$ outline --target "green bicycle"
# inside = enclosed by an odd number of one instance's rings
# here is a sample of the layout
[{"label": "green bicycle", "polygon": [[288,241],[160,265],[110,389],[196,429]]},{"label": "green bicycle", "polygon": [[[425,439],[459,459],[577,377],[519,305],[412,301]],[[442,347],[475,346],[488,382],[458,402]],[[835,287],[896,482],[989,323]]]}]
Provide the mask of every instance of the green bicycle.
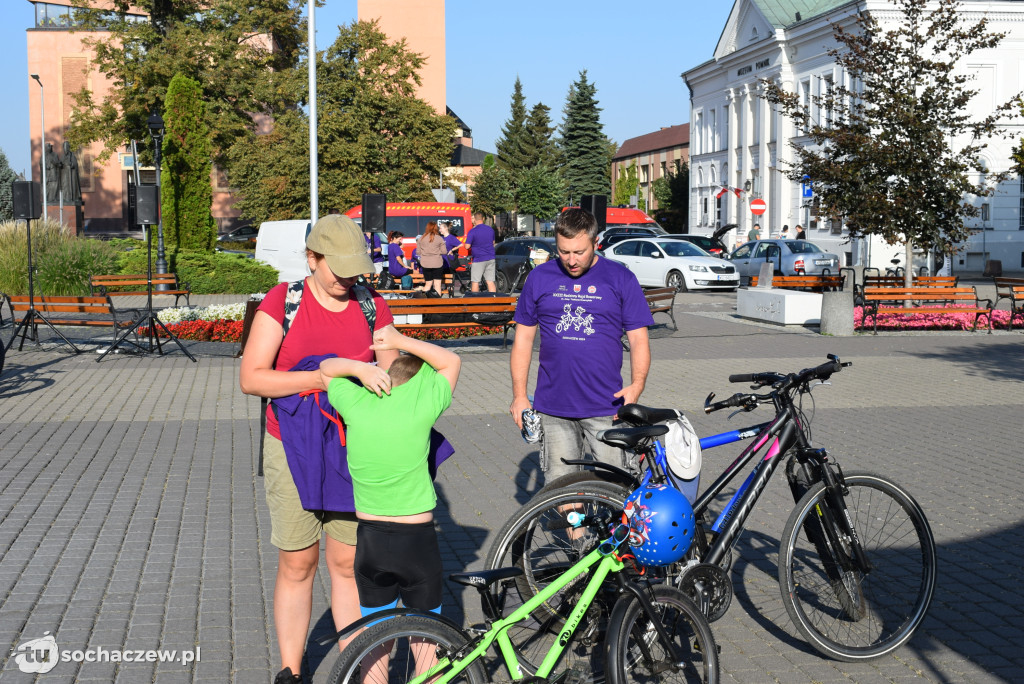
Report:
[{"label": "green bicycle", "polygon": [[[718,652],[708,621],[688,596],[677,588],[625,571],[636,563],[653,565],[667,554],[685,554],[692,539],[693,511],[683,495],[670,487],[651,485],[638,489],[627,504],[630,524],[607,525],[612,534],[507,617],[501,617],[502,607],[495,599],[490,585],[522,574],[521,567],[452,574],[450,580],[479,590],[488,619],[486,625],[467,631],[442,615],[398,608],[363,617],[332,638],[332,642],[362,630],[340,655],[328,678],[330,684],[440,683],[453,682],[475,684],[499,681],[499,663],[485,664],[485,655],[495,645],[510,681],[537,684],[544,682],[571,684],[586,680],[586,672],[566,652],[599,593],[616,592],[604,642],[604,669],[610,682],[718,682],[719,671]],[[536,629],[546,632],[551,643],[540,662],[534,652],[524,653],[509,636],[509,628],[552,612],[544,609],[568,588],[574,602],[572,610],[538,623]],[[581,524],[574,509],[565,510],[569,524]],[[667,430],[662,425],[634,429],[645,432]]]}]

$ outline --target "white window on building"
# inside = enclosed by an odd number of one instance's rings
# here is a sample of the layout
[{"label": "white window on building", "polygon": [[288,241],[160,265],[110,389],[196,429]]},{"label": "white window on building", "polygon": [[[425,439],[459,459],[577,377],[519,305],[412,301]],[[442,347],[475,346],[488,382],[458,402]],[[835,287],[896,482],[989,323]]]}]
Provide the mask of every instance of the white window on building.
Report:
[{"label": "white window on building", "polygon": [[1020,175],[1020,190],[1019,209],[1020,207],[1019,216],[1019,224],[1018,229],[1024,232],[1024,175]]},{"label": "white window on building", "polygon": [[698,112],[696,116],[696,129],[695,134],[692,138],[696,144],[697,149],[695,153],[703,155],[704,151],[702,143],[703,135],[703,112]]},{"label": "white window on building", "polygon": [[[811,83],[810,79],[806,79],[800,82],[800,94],[801,108],[806,112],[810,113],[811,93]],[[808,127],[804,127],[803,131],[806,135],[809,131]],[[813,122],[809,121],[809,125]]]},{"label": "white window on building", "polygon": [[719,150],[718,139],[719,138],[717,124],[717,109],[712,109],[710,112],[710,146],[709,151],[715,152]]},{"label": "white window on building", "polygon": [[834,81],[833,74],[829,73],[823,77],[823,96],[825,99],[825,106],[823,120],[821,124],[831,129],[834,125],[833,119],[834,111],[831,105],[831,99],[834,94]]}]

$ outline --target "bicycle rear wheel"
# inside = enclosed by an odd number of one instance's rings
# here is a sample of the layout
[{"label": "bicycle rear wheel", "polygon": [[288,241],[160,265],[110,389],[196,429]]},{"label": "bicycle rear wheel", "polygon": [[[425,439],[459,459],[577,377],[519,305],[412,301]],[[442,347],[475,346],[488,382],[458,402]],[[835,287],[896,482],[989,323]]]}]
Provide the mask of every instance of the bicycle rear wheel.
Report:
[{"label": "bicycle rear wheel", "polygon": [[[348,645],[335,663],[328,677],[328,684],[404,684],[440,663],[444,663],[450,654],[467,643],[465,636],[457,630],[435,619],[412,615],[402,615],[384,620],[367,628]],[[451,680],[460,684],[483,684],[488,681],[483,668],[477,660]],[[444,673],[449,669],[441,668],[438,673]]]},{"label": "bicycle rear wheel", "polygon": [[863,472],[845,475],[848,493],[844,498],[847,512],[872,569],[865,575],[853,566],[850,541],[836,524],[842,514],[831,506],[824,483],[814,484],[793,509],[782,536],[779,563],[779,579],[783,602],[795,626],[813,647],[829,657],[849,662],[874,658],[890,653],[910,639],[926,615],[935,588],[937,559],[934,538],[922,509],[904,488],[877,475]]},{"label": "bicycle rear wheel", "polygon": [[[485,569],[516,566],[523,570],[523,575],[494,588],[503,592],[507,614],[535,595],[553,579],[562,574],[608,536],[608,524],[619,521],[627,490],[609,484],[585,480],[566,487],[543,492],[518,510],[498,534],[485,560]],[[508,633],[522,659],[529,666],[538,666],[559,633],[566,618],[578,601],[588,577],[584,574],[535,610],[528,619],[510,627]],[[561,664],[564,669],[572,669],[587,682],[603,682],[603,658],[598,647],[604,638],[608,615],[616,598],[614,585],[609,584],[597,596],[566,648]]]},{"label": "bicycle rear wheel", "polygon": [[637,598],[627,594],[617,603],[610,618],[610,627],[606,643],[607,661],[606,670],[610,684],[624,684],[628,682],[692,682],[713,683],[718,681],[719,671],[718,651],[710,625],[695,604],[679,588],[661,585],[654,588],[651,603],[671,640],[673,652],[668,653],[656,630]]}]

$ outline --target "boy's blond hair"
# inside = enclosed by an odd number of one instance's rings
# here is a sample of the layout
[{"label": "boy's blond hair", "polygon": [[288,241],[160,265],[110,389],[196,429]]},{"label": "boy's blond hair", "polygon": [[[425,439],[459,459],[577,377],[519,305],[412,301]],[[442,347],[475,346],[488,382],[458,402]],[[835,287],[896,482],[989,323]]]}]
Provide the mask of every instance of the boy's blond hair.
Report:
[{"label": "boy's blond hair", "polygon": [[397,387],[407,382],[417,374],[425,361],[420,357],[408,354],[401,354],[391,365],[388,372],[392,382],[392,387]]}]

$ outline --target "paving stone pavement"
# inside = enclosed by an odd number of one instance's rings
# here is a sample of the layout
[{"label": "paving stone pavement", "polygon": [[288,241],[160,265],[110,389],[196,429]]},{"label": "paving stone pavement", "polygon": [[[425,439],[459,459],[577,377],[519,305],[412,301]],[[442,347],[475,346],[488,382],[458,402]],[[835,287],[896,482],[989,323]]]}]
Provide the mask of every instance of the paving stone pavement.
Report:
[{"label": "paving stone pavement", "polygon": [[[278,666],[271,611],[276,561],[261,480],[254,475],[259,401],[239,393],[234,345],[186,342],[198,364],[173,349],[166,357],[121,353],[97,363],[92,351],[76,356],[53,344],[9,351],[0,390],[0,682],[269,682]],[[730,394],[729,373],[797,369],[822,362],[829,351],[855,363],[815,393],[814,441],[828,446],[845,468],[874,470],[908,486],[929,516],[939,547],[939,583],[930,613],[916,637],[893,655],[868,663],[835,663],[820,656],[797,637],[781,602],[775,575],[778,540],[793,502],[781,478],[771,482],[740,541],[732,576],[736,597],[726,616],[714,625],[726,682],[1019,682],[1024,664],[1024,602],[1020,452],[1024,436],[1024,334],[932,333],[829,338],[813,332],[752,324],[731,318],[733,295],[682,295],[677,302],[678,332],[660,326],[652,331],[653,367],[643,402],[686,409],[701,435],[731,426],[723,412],[707,417],[699,409],[707,393]],[[496,530],[540,485],[536,451],[523,442],[507,414],[509,398],[508,356],[496,338],[453,345],[466,359],[456,399],[438,425],[458,449],[440,473],[438,519],[446,572],[480,567]],[[12,654],[15,648],[50,633],[62,654],[84,649],[175,650],[177,662],[60,662],[47,674],[24,674]],[[477,597],[448,585],[443,611],[458,622],[480,620]],[[316,584],[311,642],[329,630],[328,588],[322,566]],[[308,681],[324,682],[334,658],[334,651],[311,644]],[[739,450],[726,447],[705,453],[705,473],[722,469]],[[182,652],[198,649],[197,662],[182,664]]]}]

